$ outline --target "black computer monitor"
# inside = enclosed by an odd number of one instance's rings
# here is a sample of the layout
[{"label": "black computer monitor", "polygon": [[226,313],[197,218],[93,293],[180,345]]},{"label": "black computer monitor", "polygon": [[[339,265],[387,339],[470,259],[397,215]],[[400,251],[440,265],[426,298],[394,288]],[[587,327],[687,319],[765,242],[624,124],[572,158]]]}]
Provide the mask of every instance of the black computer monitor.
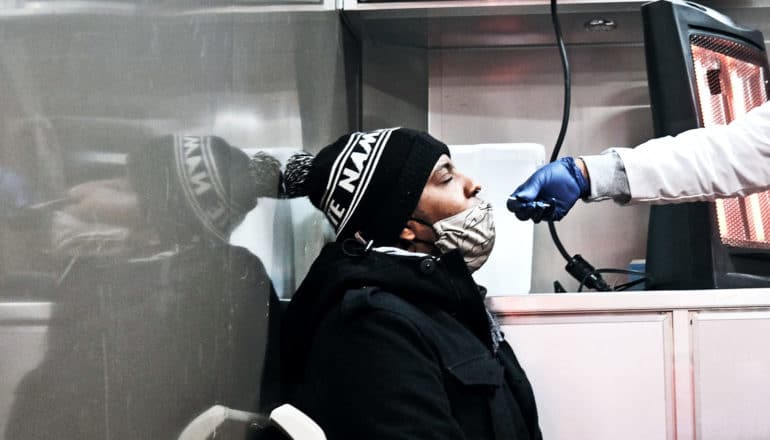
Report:
[{"label": "black computer monitor", "polygon": [[[656,136],[675,135],[688,129],[726,123],[768,100],[770,93],[768,63],[762,33],[740,27],[727,16],[689,1],[666,0],[648,3],[642,6],[647,68],[652,111]],[[654,278],[648,289],[686,289],[764,287],[770,286],[770,191],[749,196],[721,200],[711,203],[693,203],[652,207],[648,230],[647,269]]]}]

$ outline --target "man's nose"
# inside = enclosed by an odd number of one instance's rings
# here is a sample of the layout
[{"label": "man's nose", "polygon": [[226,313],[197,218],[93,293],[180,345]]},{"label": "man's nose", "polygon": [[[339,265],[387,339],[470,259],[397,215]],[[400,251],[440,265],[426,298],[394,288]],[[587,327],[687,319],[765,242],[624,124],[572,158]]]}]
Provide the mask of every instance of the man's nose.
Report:
[{"label": "man's nose", "polygon": [[471,178],[465,176],[466,181],[465,188],[465,193],[466,197],[473,197],[477,195],[482,189],[481,185]]}]

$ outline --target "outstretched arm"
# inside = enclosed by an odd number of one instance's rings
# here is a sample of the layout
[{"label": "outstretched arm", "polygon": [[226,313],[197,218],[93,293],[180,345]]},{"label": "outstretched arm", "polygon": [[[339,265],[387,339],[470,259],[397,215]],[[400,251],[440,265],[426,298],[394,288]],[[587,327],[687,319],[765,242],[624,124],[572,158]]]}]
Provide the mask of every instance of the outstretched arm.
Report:
[{"label": "outstretched arm", "polygon": [[[630,190],[630,202],[666,203],[714,200],[718,198],[747,195],[770,188],[770,103],[766,103],[729,124],[690,130],[673,137],[665,137],[651,140],[631,149],[625,148],[612,150],[622,159]],[[589,172],[596,181],[589,157],[585,157]],[[595,194],[592,189],[592,197],[605,198],[613,194]]]},{"label": "outstretched arm", "polygon": [[[551,163],[540,169],[512,194],[507,207],[521,219],[545,220],[552,221],[561,219],[580,197],[588,201],[598,201],[610,198],[620,203],[646,202],[651,203],[669,203],[713,200],[717,198],[744,195],[770,189],[770,103],[766,103],[729,124],[689,130],[674,137],[664,137],[650,140],[634,148],[617,148],[608,150],[599,155],[583,156],[574,161],[574,167],[560,161]],[[581,176],[575,173],[574,169],[582,170]],[[587,189],[582,186],[582,179],[586,181]]]}]

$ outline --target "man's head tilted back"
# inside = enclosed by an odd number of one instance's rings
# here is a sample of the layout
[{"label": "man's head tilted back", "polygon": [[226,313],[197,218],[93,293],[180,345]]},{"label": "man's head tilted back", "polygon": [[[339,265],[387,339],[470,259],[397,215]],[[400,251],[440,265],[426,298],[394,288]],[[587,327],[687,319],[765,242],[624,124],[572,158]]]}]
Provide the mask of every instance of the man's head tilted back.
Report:
[{"label": "man's head tilted back", "polygon": [[405,128],[391,128],[364,133],[358,132],[343,136],[319,152],[315,158],[305,156],[305,168],[298,166],[301,158],[296,156],[287,166],[285,182],[289,195],[308,195],[312,203],[324,213],[336,232],[338,241],[350,238],[357,232],[367,241],[373,240],[375,245],[386,246],[398,243],[400,233],[416,208],[423,189],[438,159],[443,155],[450,155],[446,145],[424,133]]},{"label": "man's head tilted back", "polygon": [[287,164],[284,179],[287,196],[294,197],[307,195],[313,204],[324,213],[336,232],[338,242],[355,237],[376,246],[399,246],[406,249],[424,252],[446,251],[458,247],[468,258],[471,253],[483,253],[485,261],[494,241],[494,229],[489,204],[483,204],[475,197],[480,188],[476,183],[456,170],[452,164],[448,147],[426,133],[406,128],[388,128],[365,133],[357,132],[343,136],[334,143],[321,150],[316,157],[305,153],[293,156]]}]

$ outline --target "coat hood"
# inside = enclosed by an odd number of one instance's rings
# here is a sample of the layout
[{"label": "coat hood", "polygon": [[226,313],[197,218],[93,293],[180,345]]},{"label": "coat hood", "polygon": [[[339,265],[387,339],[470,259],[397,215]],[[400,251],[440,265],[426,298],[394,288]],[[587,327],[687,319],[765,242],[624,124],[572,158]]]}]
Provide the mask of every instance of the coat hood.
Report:
[{"label": "coat hood", "polygon": [[282,330],[282,361],[285,382],[295,383],[302,378],[307,357],[317,328],[328,313],[341,302],[347,291],[364,287],[376,287],[396,295],[417,306],[423,304],[438,308],[450,314],[476,334],[488,347],[492,343],[483,298],[485,290],[475,283],[460,253],[455,250],[439,257],[428,255],[373,250],[367,251],[359,244],[351,239],[340,243],[331,243],[325,246],[292,299],[284,316]]}]

